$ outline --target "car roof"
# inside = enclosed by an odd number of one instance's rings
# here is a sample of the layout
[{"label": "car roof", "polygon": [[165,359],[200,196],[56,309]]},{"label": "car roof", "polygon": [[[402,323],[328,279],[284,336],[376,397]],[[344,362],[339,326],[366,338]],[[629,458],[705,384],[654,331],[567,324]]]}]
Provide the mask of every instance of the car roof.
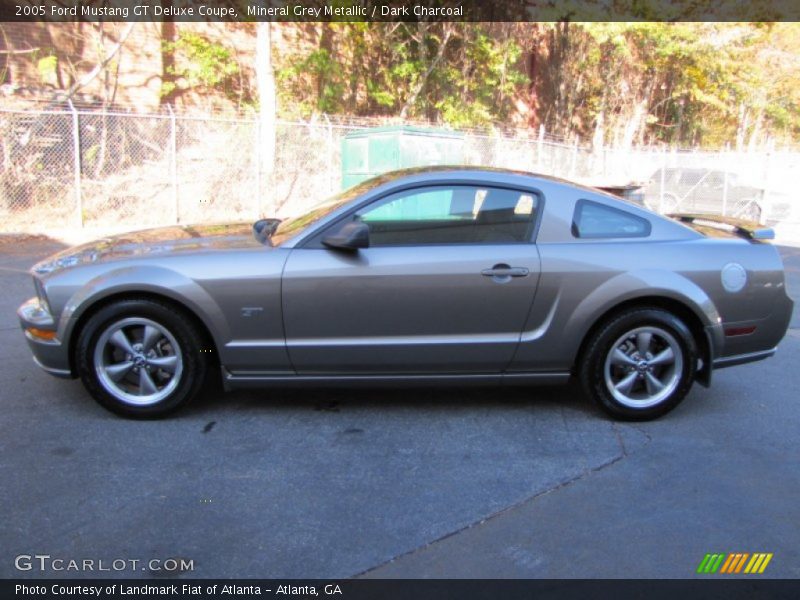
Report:
[{"label": "car roof", "polygon": [[[582,185],[562,178],[520,170],[492,167],[464,165],[434,165],[436,166],[414,167],[385,172],[353,186],[350,190],[360,187],[358,193],[314,224],[309,231],[304,231],[280,244],[290,248],[312,237],[345,214],[369,203],[387,193],[402,189],[444,184],[461,185],[481,185],[540,190],[552,200],[557,200],[550,205],[556,207],[567,204],[557,201],[562,198],[573,201],[584,191],[587,199],[603,201],[616,208],[626,210],[684,234],[687,238],[701,235],[690,228],[598,188]],[[566,194],[558,193],[560,187],[571,192]],[[567,220],[573,218],[560,215]],[[567,232],[562,238],[567,240]]]},{"label": "car roof", "polygon": [[404,178],[419,177],[427,174],[456,175],[460,174],[474,176],[483,172],[489,175],[503,175],[515,177],[521,177],[547,181],[553,183],[568,186],[597,194],[616,197],[598,188],[588,186],[555,176],[522,170],[496,167],[465,165],[431,165],[433,166],[412,167],[381,173],[381,184],[392,183]]}]

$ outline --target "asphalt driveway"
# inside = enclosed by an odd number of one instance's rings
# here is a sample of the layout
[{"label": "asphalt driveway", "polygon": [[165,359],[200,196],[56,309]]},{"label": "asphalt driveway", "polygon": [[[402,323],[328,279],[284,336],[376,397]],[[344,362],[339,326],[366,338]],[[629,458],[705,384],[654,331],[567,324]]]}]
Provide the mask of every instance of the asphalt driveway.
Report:
[{"label": "asphalt driveway", "polygon": [[[707,552],[774,552],[766,577],[800,577],[800,468],[800,406],[796,397],[800,382],[800,318],[797,314],[775,359],[717,372],[711,391],[697,385],[681,406],[661,421],[635,425],[610,423],[584,402],[576,388],[236,392],[223,396],[212,387],[201,400],[172,419],[155,422],[125,421],[96,406],[77,382],[54,379],[35,367],[17,325],[14,308],[33,293],[26,268],[60,246],[46,240],[0,245],[0,391],[4,411],[0,424],[0,501],[4,517],[0,532],[0,577],[96,576],[98,572],[18,571],[14,565],[16,555],[44,554],[63,559],[141,560],[179,558],[193,561],[192,573],[169,573],[174,577],[605,577],[688,577]],[[790,295],[800,301],[800,249],[784,248]],[[136,577],[166,574],[141,567],[103,574]]]}]

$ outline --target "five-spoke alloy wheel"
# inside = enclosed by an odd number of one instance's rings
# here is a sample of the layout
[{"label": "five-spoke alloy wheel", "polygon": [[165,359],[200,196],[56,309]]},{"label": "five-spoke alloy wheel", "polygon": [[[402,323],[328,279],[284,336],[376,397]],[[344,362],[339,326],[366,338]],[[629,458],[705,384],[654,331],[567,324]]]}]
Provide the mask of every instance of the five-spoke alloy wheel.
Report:
[{"label": "five-spoke alloy wheel", "polygon": [[201,335],[193,321],[174,307],[152,299],[121,300],[106,306],[91,316],[81,331],[76,348],[76,363],[83,382],[98,402],[114,412],[132,417],[149,418],[165,415],[186,403],[198,393],[205,377],[208,352],[203,352]]},{"label": "five-spoke alloy wheel", "polygon": [[101,383],[108,392],[122,401],[141,406],[153,405],[166,398],[173,392],[180,380],[183,364],[180,346],[171,332],[151,319],[138,318],[124,318],[112,324],[102,333],[95,346],[94,367]]},{"label": "five-spoke alloy wheel", "polygon": [[679,318],[667,311],[655,308],[632,309],[617,315],[604,323],[589,341],[580,369],[581,378],[588,395],[606,412],[617,418],[632,420],[645,420],[655,418],[674,408],[688,392],[693,382],[697,359],[696,345],[689,329]]}]

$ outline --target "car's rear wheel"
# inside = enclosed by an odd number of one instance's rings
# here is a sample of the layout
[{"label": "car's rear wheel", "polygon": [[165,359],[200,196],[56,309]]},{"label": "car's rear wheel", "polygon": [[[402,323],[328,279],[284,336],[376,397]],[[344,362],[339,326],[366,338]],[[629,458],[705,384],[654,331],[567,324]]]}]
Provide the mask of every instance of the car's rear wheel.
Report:
[{"label": "car's rear wheel", "polygon": [[153,418],[163,416],[188,403],[200,390],[206,375],[207,367],[201,334],[191,320],[177,308],[152,299],[132,299],[119,301],[104,307],[90,317],[80,333],[76,347],[76,363],[83,383],[92,396],[104,407],[118,414],[135,418]]},{"label": "car's rear wheel", "polygon": [[612,318],[602,325],[589,341],[580,369],[581,380],[588,395],[600,408],[613,417],[626,420],[647,420],[659,417],[676,407],[691,389],[695,374],[697,359],[696,343],[689,329],[678,317],[662,309],[646,308],[627,311]]}]

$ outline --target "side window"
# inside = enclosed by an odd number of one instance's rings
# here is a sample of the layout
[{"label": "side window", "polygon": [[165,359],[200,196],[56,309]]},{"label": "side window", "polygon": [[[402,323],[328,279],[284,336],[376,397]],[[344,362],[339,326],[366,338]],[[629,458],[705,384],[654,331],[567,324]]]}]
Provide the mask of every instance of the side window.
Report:
[{"label": "side window", "polygon": [[646,237],[650,234],[651,228],[650,222],[645,219],[622,210],[606,206],[602,204],[586,200],[579,200],[576,206],[572,228],[573,236],[580,238],[615,238]]},{"label": "side window", "polygon": [[483,243],[523,243],[529,241],[539,202],[536,195],[508,189],[483,186],[432,186],[398,192],[361,209],[354,217],[370,226],[370,246]]}]

